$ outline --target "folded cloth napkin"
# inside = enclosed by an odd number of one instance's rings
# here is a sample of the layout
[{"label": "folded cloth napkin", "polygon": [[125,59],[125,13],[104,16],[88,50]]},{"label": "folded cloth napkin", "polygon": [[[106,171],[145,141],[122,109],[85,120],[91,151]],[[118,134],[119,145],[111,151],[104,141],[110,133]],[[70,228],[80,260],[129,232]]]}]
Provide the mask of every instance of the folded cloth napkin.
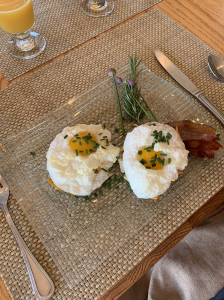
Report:
[{"label": "folded cloth napkin", "polygon": [[216,296],[210,299],[211,300],[224,300],[224,287],[215,295]]},{"label": "folded cloth napkin", "polygon": [[208,300],[211,298],[215,300],[224,300],[224,297],[220,298],[216,298],[216,293],[223,293],[222,289],[224,285],[224,220],[216,223],[211,223],[207,225],[194,228],[189,234],[172,249],[154,266],[151,276],[148,293],[148,300]]}]

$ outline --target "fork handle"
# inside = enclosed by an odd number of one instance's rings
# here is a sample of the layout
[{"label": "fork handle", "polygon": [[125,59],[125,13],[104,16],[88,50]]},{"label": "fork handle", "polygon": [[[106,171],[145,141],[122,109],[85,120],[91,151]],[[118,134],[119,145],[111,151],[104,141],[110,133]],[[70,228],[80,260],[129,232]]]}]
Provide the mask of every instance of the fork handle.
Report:
[{"label": "fork handle", "polygon": [[37,261],[28,248],[24,242],[22,238],[14,224],[8,210],[7,205],[6,205],[1,206],[1,207],[4,214],[8,223],[17,242],[27,268],[31,283],[35,296],[40,300],[47,300],[51,298],[54,292],[54,285],[51,279]]}]

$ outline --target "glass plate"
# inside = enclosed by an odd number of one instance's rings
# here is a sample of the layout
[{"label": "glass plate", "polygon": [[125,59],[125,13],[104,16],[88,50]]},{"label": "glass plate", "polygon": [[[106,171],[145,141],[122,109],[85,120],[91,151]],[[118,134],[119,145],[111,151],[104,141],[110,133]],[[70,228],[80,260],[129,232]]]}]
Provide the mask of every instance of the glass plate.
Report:
[{"label": "glass plate", "polygon": [[[119,116],[115,92],[111,79],[107,78],[70,100],[66,104],[38,119],[18,133],[1,142],[8,152],[0,155],[2,166],[0,172],[38,235],[48,250],[69,286],[74,286],[94,270],[133,236],[146,224],[158,214],[167,208],[175,197],[188,188],[190,184],[197,180],[212,164],[223,156],[224,151],[215,152],[215,159],[199,158],[193,155],[189,154],[189,163],[184,172],[157,201],[137,199],[125,182],[119,183],[119,189],[102,187],[103,196],[96,190],[99,197],[92,196],[92,202],[85,200],[82,196],[77,199],[68,194],[52,189],[46,182],[49,176],[46,167],[46,153],[51,142],[62,129],[67,126],[73,126],[78,123],[90,124],[98,122],[104,124],[106,128],[112,131],[112,142],[122,148],[124,138],[119,130],[117,134],[114,128],[120,128]],[[163,79],[157,76],[141,63],[142,71],[139,78],[142,94],[160,122],[167,122],[188,119],[196,123],[202,123],[211,125],[215,127],[196,105],[178,89]],[[128,78],[129,66],[126,65],[117,71],[121,78]],[[126,118],[125,125],[126,133],[134,129],[133,123]],[[121,176],[118,163],[111,168],[111,173]],[[223,133],[216,127],[221,136],[223,142]],[[30,156],[30,152],[36,152],[35,157]],[[141,123],[148,122],[144,118]]]}]

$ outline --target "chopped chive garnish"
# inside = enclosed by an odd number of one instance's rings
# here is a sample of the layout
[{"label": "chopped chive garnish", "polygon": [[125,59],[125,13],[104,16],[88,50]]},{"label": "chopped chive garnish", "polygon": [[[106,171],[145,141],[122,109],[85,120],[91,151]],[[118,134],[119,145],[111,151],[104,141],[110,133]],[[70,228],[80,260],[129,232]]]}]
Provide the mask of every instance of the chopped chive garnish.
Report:
[{"label": "chopped chive garnish", "polygon": [[65,135],[64,138],[65,139],[69,136],[67,135]]},{"label": "chopped chive garnish", "polygon": [[100,145],[101,144],[95,143],[93,147],[93,148],[97,149]]},{"label": "chopped chive garnish", "polygon": [[80,145],[83,145],[81,144],[83,143],[79,142]]},{"label": "chopped chive garnish", "polygon": [[163,159],[162,162],[162,166],[164,166],[165,159]]},{"label": "chopped chive garnish", "polygon": [[146,169],[151,169],[151,167],[147,166],[146,165]]},{"label": "chopped chive garnish", "polygon": [[104,187],[105,187],[107,183],[105,182],[101,185]]},{"label": "chopped chive garnish", "polygon": [[142,160],[141,158],[140,163],[144,165],[144,164],[148,163],[143,159]]},{"label": "chopped chive garnish", "polygon": [[99,133],[99,135],[102,135],[104,133]]},{"label": "chopped chive garnish", "polygon": [[78,150],[76,149],[75,148],[76,156],[78,156]]},{"label": "chopped chive garnish", "polygon": [[151,152],[151,150],[149,149],[147,149],[147,152]]},{"label": "chopped chive garnish", "polygon": [[166,156],[168,155],[164,153],[160,153],[161,156]]},{"label": "chopped chive garnish", "polygon": [[35,152],[30,152],[30,155],[35,156]]},{"label": "chopped chive garnish", "polygon": [[107,170],[103,168],[100,168],[104,171],[107,172]]},{"label": "chopped chive garnish", "polygon": [[117,174],[114,174],[114,181],[118,180],[117,179]]},{"label": "chopped chive garnish", "polygon": [[80,137],[76,137],[77,141],[78,140],[82,139]]},{"label": "chopped chive garnish", "polygon": [[75,198],[80,198],[78,196],[74,195]]},{"label": "chopped chive garnish", "polygon": [[88,146],[88,140],[87,139],[83,140],[85,141]]},{"label": "chopped chive garnish", "polygon": [[104,149],[108,149],[103,146],[100,146]]},{"label": "chopped chive garnish", "polygon": [[85,149],[86,154],[88,154],[88,149]]},{"label": "chopped chive garnish", "polygon": [[111,181],[108,181],[107,184],[107,188],[110,189],[111,187]]},{"label": "chopped chive garnish", "polygon": [[118,184],[115,188],[116,189],[120,188],[119,187]]},{"label": "chopped chive garnish", "polygon": [[103,193],[100,189],[99,192],[99,194],[103,195]]},{"label": "chopped chive garnish", "polygon": [[167,139],[171,139],[172,135],[169,133],[167,133],[166,137]]},{"label": "chopped chive garnish", "polygon": [[79,136],[79,134],[76,134],[75,137]]},{"label": "chopped chive garnish", "polygon": [[83,153],[85,151],[80,151],[78,152]]},{"label": "chopped chive garnish", "polygon": [[154,149],[155,142],[154,144],[153,142],[151,148]]},{"label": "chopped chive garnish", "polygon": [[116,156],[117,159],[120,159],[120,157]]},{"label": "chopped chive garnish", "polygon": [[84,196],[85,200],[89,200],[91,199],[87,196]]},{"label": "chopped chive garnish", "polygon": [[96,193],[93,194],[95,195],[93,196],[98,197],[98,194]]},{"label": "chopped chive garnish", "polygon": [[157,165],[154,163],[153,162],[152,167],[155,167]]},{"label": "chopped chive garnish", "polygon": [[169,146],[169,140],[167,138],[167,143]]},{"label": "chopped chive garnish", "polygon": [[152,125],[151,123],[151,126],[155,126],[157,125],[153,123]]},{"label": "chopped chive garnish", "polygon": [[171,158],[168,158],[168,164],[172,163],[171,162]]},{"label": "chopped chive garnish", "polygon": [[118,133],[119,131],[119,129],[117,128],[115,128],[115,132]]},{"label": "chopped chive garnish", "polygon": [[89,149],[89,152],[92,153],[94,151],[91,149]]},{"label": "chopped chive garnish", "polygon": [[115,142],[114,144],[113,142],[112,145],[116,146]]},{"label": "chopped chive garnish", "polygon": [[123,177],[119,177],[119,181],[122,182],[124,182],[124,178]]},{"label": "chopped chive garnish", "polygon": [[108,147],[110,144],[105,145]]},{"label": "chopped chive garnish", "polygon": [[110,127],[114,126],[116,124],[111,124]]},{"label": "chopped chive garnish", "polygon": [[158,162],[161,164],[162,164],[162,160],[158,157],[157,158]]},{"label": "chopped chive garnish", "polygon": [[105,129],[105,123],[103,123],[103,129]]},{"label": "chopped chive garnish", "polygon": [[94,124],[96,125],[100,124],[98,123],[98,122]]},{"label": "chopped chive garnish", "polygon": [[102,139],[100,139],[100,141],[104,141],[106,139],[104,138]]},{"label": "chopped chive garnish", "polygon": [[107,136],[103,136],[103,138],[107,138]]},{"label": "chopped chive garnish", "polygon": [[142,155],[142,151],[138,151],[138,155]]},{"label": "chopped chive garnish", "polygon": [[73,140],[72,143],[78,142],[77,141],[77,140]]},{"label": "chopped chive garnish", "polygon": [[126,182],[127,184],[131,190],[132,190],[129,182],[127,180]]},{"label": "chopped chive garnish", "polygon": [[221,134],[216,134],[217,137],[221,136],[219,135]]}]

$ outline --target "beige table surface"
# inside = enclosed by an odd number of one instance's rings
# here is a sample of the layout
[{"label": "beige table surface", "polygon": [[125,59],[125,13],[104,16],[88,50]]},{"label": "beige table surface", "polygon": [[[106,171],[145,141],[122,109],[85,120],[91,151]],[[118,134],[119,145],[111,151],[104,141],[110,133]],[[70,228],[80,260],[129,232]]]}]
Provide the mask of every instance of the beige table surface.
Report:
[{"label": "beige table surface", "polygon": [[[137,18],[154,8],[158,9],[206,43],[214,49],[224,56],[224,4],[223,0],[163,0],[163,1],[149,9],[139,14],[94,38],[96,39],[110,31],[126,23],[135,18]],[[204,205],[172,234],[169,238],[164,241],[141,262],[106,293],[100,299],[116,299],[130,287],[152,266],[189,232],[207,215],[224,201],[224,188],[220,187],[220,191]],[[13,82],[49,64],[70,52],[74,51],[78,48],[82,47],[94,39],[92,39],[65,53],[57,57],[37,68],[9,82],[0,71],[0,88],[2,89]],[[11,298],[4,283],[0,276],[0,300],[9,300]]]}]

